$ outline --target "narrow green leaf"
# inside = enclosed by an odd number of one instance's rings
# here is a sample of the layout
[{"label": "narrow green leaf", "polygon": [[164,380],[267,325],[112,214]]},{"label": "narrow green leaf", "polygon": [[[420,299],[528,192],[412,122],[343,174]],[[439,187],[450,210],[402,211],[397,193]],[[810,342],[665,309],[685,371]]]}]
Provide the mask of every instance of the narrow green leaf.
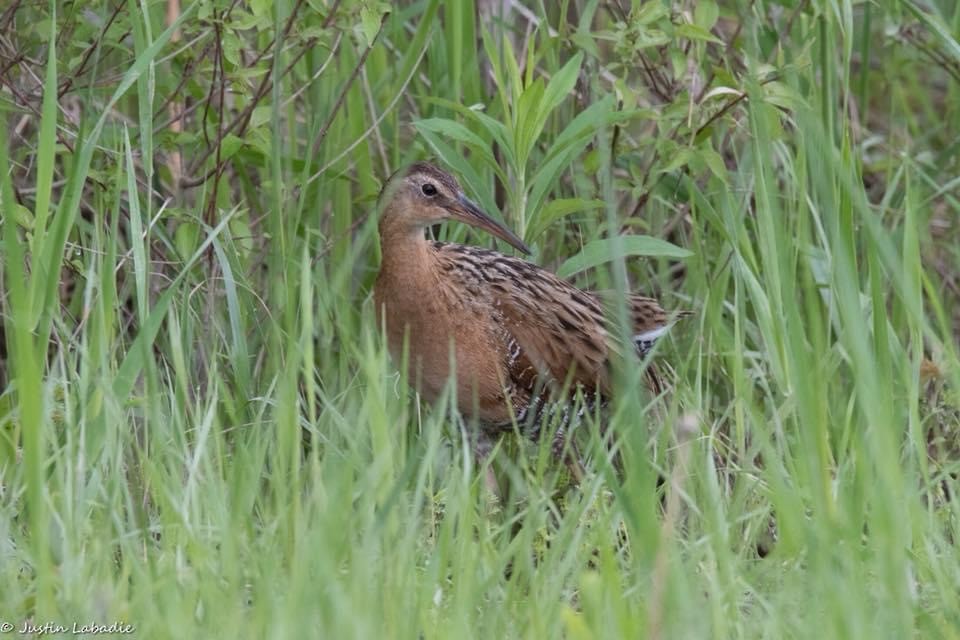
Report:
[{"label": "narrow green leaf", "polygon": [[574,143],[569,145],[558,154],[554,155],[551,159],[540,167],[530,183],[529,197],[527,201],[527,209],[532,217],[536,217],[543,201],[553,188],[562,172],[570,165],[575,157],[580,154],[590,141],[589,136],[583,136]]},{"label": "narrow green leaf", "polygon": [[138,313],[140,323],[144,322],[147,316],[149,300],[148,279],[149,266],[147,260],[148,233],[142,219],[139,194],[136,181],[136,173],[128,131],[125,126],[124,131],[124,153],[126,160],[126,174],[129,209],[131,244],[134,267],[134,278]]},{"label": "narrow green leaf", "polygon": [[542,96],[538,96],[536,110],[531,112],[536,115],[529,128],[527,141],[531,147],[539,137],[543,130],[550,115],[569,95],[576,85],[583,59],[583,52],[577,54],[566,63],[550,80],[543,92]]},{"label": "narrow green leaf", "polygon": [[587,200],[579,198],[553,200],[544,206],[531,221],[528,227],[525,240],[528,242],[532,242],[551,225],[558,220],[573,213],[598,209],[604,207],[604,200]]},{"label": "narrow green leaf", "polygon": [[502,49],[502,61],[507,73],[507,78],[509,82],[510,95],[512,96],[512,105],[517,105],[521,98],[523,87],[522,75],[521,75],[514,50],[511,39],[504,32],[501,36],[500,42]]},{"label": "narrow green leaf", "polygon": [[532,84],[525,88],[516,104],[515,115],[515,132],[516,146],[515,151],[520,166],[524,167],[534,146],[540,131],[540,113],[544,110],[543,99],[545,88],[541,78],[537,78]]},{"label": "narrow green leaf", "polygon": [[567,278],[574,274],[610,261],[616,258],[615,249],[619,248],[624,256],[639,256],[684,259],[690,257],[693,253],[664,240],[648,236],[636,235],[629,235],[616,238],[605,238],[589,242],[580,252],[565,261],[557,271],[557,275],[562,278]]},{"label": "narrow green leaf", "polygon": [[939,16],[930,14],[919,7],[914,0],[905,0],[905,4],[910,11],[921,21],[927,25],[940,39],[956,60],[960,62],[960,43],[951,33],[950,29]]},{"label": "narrow green leaf", "polygon": [[[138,101],[139,121],[139,148],[144,175],[148,185],[153,182],[153,107],[156,84],[155,79],[155,61],[151,58],[144,72],[138,77],[136,97]],[[150,11],[145,0],[130,0],[129,14],[133,17],[131,21],[135,48],[137,55],[148,49],[153,40]],[[150,199],[146,200],[146,217],[151,217]]]},{"label": "narrow green leaf", "polygon": [[576,85],[583,59],[583,53],[579,52],[570,59],[550,80],[544,92],[543,99],[544,113],[543,118],[567,98]]},{"label": "narrow green leaf", "polygon": [[[56,148],[57,103],[57,62],[55,45],[56,41],[55,20],[52,20],[47,59],[47,66],[44,84],[40,134],[37,153],[36,196],[34,215],[34,235],[31,248],[35,255],[40,252],[44,242],[52,192],[52,180]],[[36,293],[31,290],[31,300]]]},{"label": "narrow green leaf", "polygon": [[[45,497],[44,468],[46,457],[46,444],[44,433],[46,424],[45,393],[43,387],[41,358],[47,353],[47,343],[37,343],[34,337],[27,298],[24,245],[19,236],[20,232],[12,209],[15,202],[10,178],[6,136],[7,124],[4,117],[0,122],[0,186],[0,213],[3,234],[5,287],[8,297],[4,302],[6,338],[11,352],[12,381],[15,386],[22,439],[22,452],[25,471],[26,504],[32,533],[32,550],[38,582],[36,598],[50,597],[50,551],[47,543],[49,514]],[[0,472],[9,472],[13,465],[12,461],[0,459]],[[0,482],[9,487],[10,476],[0,476]]]},{"label": "narrow green leaf", "polygon": [[469,120],[475,122],[484,128],[499,146],[508,165],[514,168],[518,167],[513,152],[514,145],[512,133],[504,124],[476,108],[471,108],[446,99],[429,96],[423,96],[427,102],[453,110]]},{"label": "narrow green leaf", "polygon": [[488,167],[494,170],[505,180],[505,175],[493,155],[488,144],[465,126],[452,120],[440,118],[431,118],[413,122],[419,132],[428,131],[440,134],[457,141],[461,142],[466,145],[479,156]]},{"label": "narrow green leaf", "polygon": [[249,351],[245,332],[240,321],[245,317],[239,301],[238,290],[233,268],[221,242],[210,227],[204,225],[208,235],[213,238],[213,248],[223,274],[223,281],[232,340],[231,351],[232,368],[236,377],[238,385],[242,388],[246,388],[249,381]]}]

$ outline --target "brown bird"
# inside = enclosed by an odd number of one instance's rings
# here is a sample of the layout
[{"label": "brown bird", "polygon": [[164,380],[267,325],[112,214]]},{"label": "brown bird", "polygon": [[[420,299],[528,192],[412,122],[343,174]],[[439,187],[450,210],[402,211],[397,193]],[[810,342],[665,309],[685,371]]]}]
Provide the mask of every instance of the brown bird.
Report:
[{"label": "brown bird", "polygon": [[[478,247],[427,241],[424,228],[448,220],[456,220],[491,233],[527,255],[530,251],[522,240],[467,198],[451,174],[421,161],[391,176],[381,193],[379,227],[382,261],[374,292],[376,310],[384,323],[389,350],[399,363],[406,339],[409,350],[409,380],[427,401],[435,401],[453,375],[460,415],[481,425],[474,446],[480,459],[491,449],[491,437],[518,424],[536,438],[543,423],[554,417],[560,421],[553,445],[556,454],[562,452],[573,398],[579,389],[586,400],[581,409],[606,402],[612,392],[611,357],[618,349],[604,296],[594,292],[583,291],[530,262]],[[642,358],[671,325],[667,315],[655,299],[631,295],[626,302],[633,326],[632,345]]]}]

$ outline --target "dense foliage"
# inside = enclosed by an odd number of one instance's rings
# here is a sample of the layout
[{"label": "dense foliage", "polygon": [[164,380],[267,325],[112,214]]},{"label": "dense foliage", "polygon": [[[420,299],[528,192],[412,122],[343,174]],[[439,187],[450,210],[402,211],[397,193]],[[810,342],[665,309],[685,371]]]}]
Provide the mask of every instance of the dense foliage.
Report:
[{"label": "dense foliage", "polygon": [[[960,635],[960,504],[955,497],[960,461],[960,141],[960,7],[951,0],[616,0],[407,2],[393,4],[354,0],[92,0],[8,1],[0,11],[0,195],[3,323],[0,350],[0,624],[133,624],[139,637],[955,637]],[[385,176],[421,157],[434,159],[457,173],[468,192],[533,246],[535,260],[586,287],[655,292],[667,307],[694,310],[658,348],[657,359],[670,365],[671,390],[658,400],[638,391],[642,362],[626,365],[610,423],[625,464],[617,475],[592,423],[583,427],[589,475],[573,487],[544,447],[507,440],[493,462],[505,493],[488,495],[447,403],[420,407],[386,356],[369,297],[378,262],[375,200]],[[439,237],[492,246],[488,238],[453,225],[433,230]]]}]

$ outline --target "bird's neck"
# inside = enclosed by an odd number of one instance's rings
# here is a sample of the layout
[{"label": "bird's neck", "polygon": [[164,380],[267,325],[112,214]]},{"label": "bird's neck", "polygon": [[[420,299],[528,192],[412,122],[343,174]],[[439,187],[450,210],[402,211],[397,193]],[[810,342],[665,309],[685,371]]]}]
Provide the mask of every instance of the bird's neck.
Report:
[{"label": "bird's neck", "polygon": [[432,247],[425,237],[423,228],[417,226],[393,223],[385,219],[379,226],[382,262],[380,270],[381,276],[402,281],[408,291],[416,284],[427,283],[433,278],[427,276],[432,273],[435,266]]}]

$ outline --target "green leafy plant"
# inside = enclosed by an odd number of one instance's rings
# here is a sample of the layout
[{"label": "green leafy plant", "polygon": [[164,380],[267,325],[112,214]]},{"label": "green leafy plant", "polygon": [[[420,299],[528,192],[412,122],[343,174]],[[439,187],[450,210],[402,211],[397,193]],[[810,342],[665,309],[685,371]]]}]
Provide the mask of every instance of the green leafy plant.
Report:
[{"label": "green leafy plant", "polygon": [[[150,3],[7,3],[0,11],[0,313],[0,624],[130,623],[138,637],[953,637],[959,632],[956,478],[960,468],[957,144],[960,9],[951,2],[741,2],[383,3],[358,0]],[[447,397],[422,407],[385,351],[369,295],[377,265],[375,200],[384,179],[407,162],[430,156],[452,169],[486,210],[504,217],[536,249],[534,260],[589,287],[657,293],[668,308],[691,311],[656,348],[671,389],[656,402],[639,391],[644,362],[618,365],[619,392],[602,424],[590,416],[580,427],[588,474],[571,488],[546,445],[506,437],[492,459],[504,496],[491,500]],[[452,225],[439,231],[444,237],[482,243]]]}]

